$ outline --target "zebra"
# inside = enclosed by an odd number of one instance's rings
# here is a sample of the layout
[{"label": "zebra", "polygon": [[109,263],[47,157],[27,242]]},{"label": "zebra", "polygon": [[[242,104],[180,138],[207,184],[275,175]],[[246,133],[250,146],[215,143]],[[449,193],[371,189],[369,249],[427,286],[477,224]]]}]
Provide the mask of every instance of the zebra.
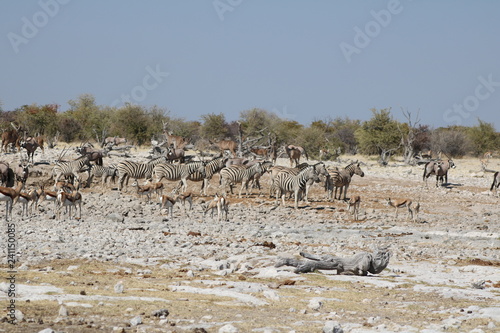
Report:
[{"label": "zebra", "polygon": [[498,171],[494,174],[493,178],[493,182],[490,188],[490,192],[491,191],[495,190],[495,192],[497,191],[499,186],[500,186],[500,172]]},{"label": "zebra", "polygon": [[152,179],[153,170],[155,166],[161,163],[167,163],[167,159],[164,155],[144,163],[142,163],[131,161],[127,161],[121,162],[117,165],[119,189],[120,191],[122,190],[124,181],[126,180],[126,185],[128,185],[128,181],[130,177],[134,178],[137,182],[138,179]]},{"label": "zebra", "polygon": [[[260,179],[264,173],[269,172],[271,167],[273,166],[271,161],[263,161],[262,163],[261,161],[262,172],[259,172],[254,175],[251,179],[251,184],[250,188],[254,188],[255,187],[259,189],[259,193],[261,191],[260,180]],[[245,165],[248,167],[252,166],[253,161],[252,161]]]},{"label": "zebra", "polygon": [[[296,175],[302,170],[308,166],[313,166],[315,172],[317,176],[321,176],[328,177],[329,175],[323,162],[318,162],[318,163],[311,165],[307,163],[303,163],[299,164],[296,168],[278,167],[272,167],[277,171],[272,177],[272,182],[270,188],[271,196],[276,190],[272,185],[274,183],[274,179],[279,173],[284,172],[290,173],[292,175]],[[305,191],[305,201],[309,203],[308,197],[309,189],[315,182],[319,182],[321,178],[312,179],[312,178],[308,180],[304,189]],[[298,193],[301,194],[303,193]]]},{"label": "zebra", "polygon": [[91,165],[90,164],[89,157],[85,156],[80,158],[73,161],[67,162],[58,162],[54,167],[52,173],[52,177],[56,176],[54,186],[58,181],[61,176],[71,176],[75,178],[78,184],[80,180],[79,173],[86,171],[90,174]]},{"label": "zebra", "polygon": [[96,177],[101,177],[101,186],[104,187],[106,183],[107,185],[107,181],[111,176],[111,180],[114,184],[116,180],[116,176],[118,175],[118,170],[116,165],[111,165],[106,167],[104,166],[97,165],[93,165],[90,172],[90,177],[88,181],[88,186],[90,187],[95,176]]},{"label": "zebra", "polygon": [[447,174],[449,169],[457,167],[451,159],[447,161],[431,161],[426,163],[424,169],[423,179],[426,183],[426,187],[428,186],[427,181],[428,177],[432,175],[436,175],[436,187],[440,186],[438,185],[440,180],[442,185],[444,181],[447,185],[448,181]]},{"label": "zebra", "polygon": [[156,183],[160,182],[164,178],[170,181],[176,181],[181,180],[182,184],[182,192],[185,192],[187,189],[187,179],[192,173],[199,172],[203,177],[206,175],[205,162],[201,161],[194,161],[184,164],[179,164],[161,163],[155,166],[153,170],[153,174]]},{"label": "zebra", "polygon": [[[195,172],[189,175],[187,179],[193,181],[197,182],[202,181],[201,193],[206,196],[206,191],[209,186],[209,182],[212,178],[214,174],[219,172],[225,165],[229,157],[220,156],[213,159],[207,162],[205,166],[205,176],[200,172]],[[177,187],[180,187],[181,183],[180,185]]]},{"label": "zebra", "polygon": [[247,168],[246,166],[240,165],[232,165],[228,167],[223,168],[220,172],[220,187],[222,187],[226,194],[226,186],[229,185],[230,186],[231,194],[233,194],[233,185],[240,183],[242,184],[239,193],[240,199],[244,186],[246,189],[246,194],[248,194],[248,183],[256,173],[263,173],[262,165],[259,161],[257,163]]},{"label": "zebra", "polygon": [[340,188],[340,191],[338,199],[341,200],[342,192],[344,192],[344,196],[343,200],[346,200],[346,196],[349,185],[350,185],[351,179],[354,174],[364,177],[364,173],[360,167],[360,163],[352,163],[340,170],[330,171],[329,176],[325,184],[325,188],[328,192],[328,199],[331,200],[333,189],[335,189],[335,193],[333,199],[337,199],[337,189]]},{"label": "zebra", "polygon": [[310,165],[301,170],[297,175],[293,175],[288,172],[280,172],[275,178],[273,183],[273,187],[276,191],[276,206],[278,206],[280,194],[282,199],[283,206],[285,206],[285,197],[288,192],[293,192],[295,196],[294,200],[294,208],[298,210],[298,204],[299,192],[305,190],[307,182],[311,179],[315,182],[318,178],[314,166]]}]

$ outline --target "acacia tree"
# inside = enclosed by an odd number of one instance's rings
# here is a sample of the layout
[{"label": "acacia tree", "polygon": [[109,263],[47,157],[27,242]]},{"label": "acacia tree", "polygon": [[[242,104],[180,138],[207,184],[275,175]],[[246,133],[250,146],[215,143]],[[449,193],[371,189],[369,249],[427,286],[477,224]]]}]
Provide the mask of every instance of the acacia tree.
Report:
[{"label": "acacia tree", "polygon": [[401,137],[398,130],[399,122],[392,118],[390,108],[381,110],[371,109],[373,115],[371,119],[362,123],[361,127],[357,130],[355,134],[360,146],[361,151],[367,154],[377,154],[380,156],[379,163],[383,165],[387,164],[388,157],[401,147]]},{"label": "acacia tree", "polygon": [[203,121],[201,128],[201,133],[202,137],[209,140],[214,139],[218,139],[218,140],[226,138],[228,136],[229,132],[228,124],[225,119],[225,114],[221,113],[217,115],[213,113],[202,115],[201,117]]}]

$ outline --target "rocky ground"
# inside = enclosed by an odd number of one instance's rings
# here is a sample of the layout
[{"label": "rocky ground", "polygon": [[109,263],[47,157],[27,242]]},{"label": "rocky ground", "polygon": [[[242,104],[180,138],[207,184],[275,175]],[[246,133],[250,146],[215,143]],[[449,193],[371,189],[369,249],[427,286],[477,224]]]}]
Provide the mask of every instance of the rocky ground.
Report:
[{"label": "rocky ground", "polygon": [[[8,232],[1,233],[2,277],[15,276],[15,298],[8,295],[10,283],[4,279],[0,286],[0,302],[5,310],[13,299],[20,323],[11,326],[6,316],[0,324],[0,330],[8,332],[36,332],[46,329],[68,332],[116,331],[121,332],[338,332],[484,332],[500,332],[500,198],[489,191],[493,175],[482,172],[478,159],[456,160],[457,168],[450,171],[448,186],[436,188],[432,177],[427,188],[422,180],[423,167],[405,166],[396,160],[381,168],[374,159],[360,158],[365,177],[354,177],[348,196],[356,194],[362,197],[360,221],[354,221],[342,201],[328,202],[323,188],[317,185],[312,188],[310,203],[300,203],[298,212],[294,210],[292,200],[277,208],[268,196],[267,175],[262,178],[262,194],[255,188],[247,199],[230,196],[229,221],[219,221],[203,214],[203,203],[211,199],[197,195],[188,217],[181,207],[175,207],[173,219],[160,213],[156,201],[147,203],[145,198],[139,199],[130,186],[123,194],[116,189],[104,189],[97,184],[81,191],[84,199],[82,220],[55,219],[53,203],[44,202],[31,218],[21,219],[21,206],[14,206],[14,216],[17,262],[12,274],[7,264]],[[338,275],[332,270],[296,275],[291,267],[274,267],[279,257],[296,257],[302,251],[318,255],[329,254],[347,257],[364,251],[372,252],[381,247],[388,247],[392,255],[389,265],[382,273],[365,277]],[[28,182],[29,188],[48,178],[52,163],[61,151],[54,149],[35,155],[35,172]],[[401,210],[397,219],[385,200],[389,198],[410,198],[422,206],[417,222],[407,221],[405,211]],[[353,157],[344,155],[341,162],[326,162],[331,165],[345,166]],[[500,160],[493,158],[487,168],[500,171]],[[148,155],[145,149],[131,152],[138,160]],[[104,164],[117,163],[123,158],[115,156],[104,160]],[[189,189],[198,194],[200,184],[189,183]],[[4,156],[6,160],[15,161],[20,157],[13,154]],[[278,164],[286,165],[288,161],[281,159]],[[167,182],[168,192],[174,185]],[[0,215],[6,211],[2,204]]]}]

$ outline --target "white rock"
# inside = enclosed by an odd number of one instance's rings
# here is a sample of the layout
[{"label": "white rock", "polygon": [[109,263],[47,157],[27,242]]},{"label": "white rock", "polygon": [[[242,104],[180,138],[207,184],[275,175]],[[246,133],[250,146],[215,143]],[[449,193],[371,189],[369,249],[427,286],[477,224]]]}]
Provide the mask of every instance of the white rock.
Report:
[{"label": "white rock", "polygon": [[320,299],[314,298],[309,301],[308,308],[315,311],[319,311],[323,305],[323,304]]},{"label": "white rock", "polygon": [[236,327],[230,324],[226,324],[228,325],[225,325],[218,330],[218,333],[238,333],[239,331]]},{"label": "white rock", "polygon": [[334,321],[327,321],[324,326],[322,332],[325,333],[342,333],[344,332],[342,328],[338,322]]},{"label": "white rock", "polygon": [[115,294],[116,293],[123,293],[124,291],[124,286],[122,281],[119,281],[114,287]]},{"label": "white rock", "polygon": [[133,318],[130,321],[131,326],[137,326],[142,324],[143,322],[142,323],[142,318],[141,316],[137,316]]}]

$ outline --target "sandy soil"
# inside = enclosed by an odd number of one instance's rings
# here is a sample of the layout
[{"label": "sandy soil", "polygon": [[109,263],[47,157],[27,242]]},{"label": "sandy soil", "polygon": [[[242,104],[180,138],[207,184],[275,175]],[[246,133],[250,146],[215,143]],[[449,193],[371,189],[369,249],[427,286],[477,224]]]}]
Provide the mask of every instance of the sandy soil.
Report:
[{"label": "sandy soil", "polygon": [[[219,222],[203,214],[203,204],[211,198],[195,195],[193,210],[187,215],[181,207],[175,207],[173,219],[161,214],[156,203],[138,197],[130,186],[121,194],[116,188],[104,189],[96,184],[81,191],[84,200],[82,220],[55,219],[53,203],[43,203],[31,218],[20,218],[21,206],[14,206],[14,217],[17,259],[15,274],[16,298],[8,297],[9,283],[0,282],[0,302],[6,307],[13,298],[24,319],[15,327],[3,320],[0,330],[11,332],[37,332],[50,327],[56,331],[74,332],[115,331],[136,332],[334,332],[334,327],[340,327],[346,332],[500,332],[500,198],[489,191],[493,174],[482,172],[478,159],[461,159],[456,161],[457,167],[449,172],[449,185],[437,188],[432,177],[427,188],[422,180],[423,166],[408,167],[396,160],[386,167],[379,167],[373,158],[342,156],[340,162],[326,162],[327,166],[344,166],[355,158],[361,160],[365,178],[354,176],[348,195],[360,195],[362,199],[360,221],[354,221],[342,201],[328,202],[323,187],[316,185],[312,188],[310,203],[300,202],[298,211],[293,210],[293,201],[287,201],[287,207],[274,207],[275,201],[268,197],[267,175],[262,178],[262,194],[255,188],[247,198],[230,197],[229,221]],[[273,267],[279,257],[297,257],[300,251],[321,255],[349,256],[363,251],[372,252],[380,247],[388,247],[392,254],[389,266],[381,274],[365,277],[336,275],[334,270],[295,275],[292,267]],[[47,180],[60,149],[36,153],[33,177],[28,180],[28,188]],[[407,221],[404,209],[395,220],[394,210],[385,203],[387,198],[409,198],[422,205],[417,222]],[[2,276],[8,277],[7,248],[2,246]],[[140,161],[148,155],[147,148],[130,152]],[[500,170],[500,160],[492,159],[487,169]],[[124,158],[116,156],[104,160],[104,164],[117,163]],[[8,153],[4,159],[15,164],[19,157]],[[188,189],[197,194],[200,184],[190,183]],[[124,287],[124,292],[116,292],[114,287],[119,281]],[[208,192],[215,193],[218,175]],[[7,245],[8,235],[4,231],[1,242]],[[168,193],[175,184],[166,182]],[[279,159],[279,164],[286,165],[286,159]],[[6,211],[2,204],[0,215]]]}]

